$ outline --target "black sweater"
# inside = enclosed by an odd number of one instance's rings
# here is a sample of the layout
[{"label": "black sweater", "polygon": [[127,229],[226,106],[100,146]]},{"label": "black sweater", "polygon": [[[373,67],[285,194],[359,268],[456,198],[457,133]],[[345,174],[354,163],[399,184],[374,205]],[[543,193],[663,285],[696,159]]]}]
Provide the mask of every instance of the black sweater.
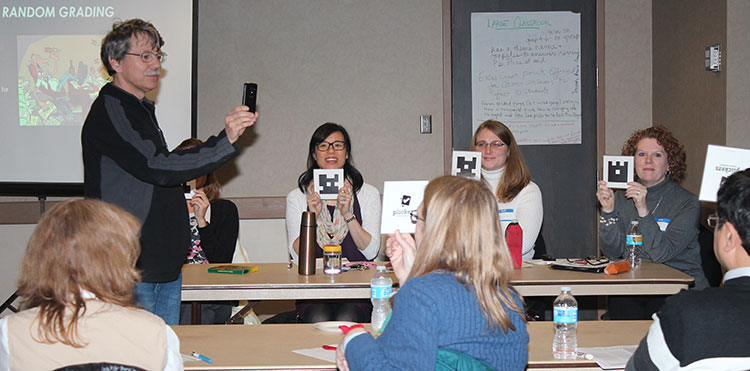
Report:
[{"label": "black sweater", "polygon": [[139,218],[143,223],[141,231],[141,253],[136,266],[142,270],[142,282],[169,282],[177,279],[190,243],[188,211],[180,184],[211,172],[238,154],[238,150],[229,142],[223,130],[218,136],[207,139],[203,144],[185,151],[170,152],[156,120],[154,104],[147,99],[142,100],[110,83],[104,86],[93,104],[82,129],[82,144],[84,167],[84,193],[87,198],[98,198],[119,206]]},{"label": "black sweater", "polygon": [[229,200],[219,199],[211,201],[211,209],[210,222],[205,228],[199,228],[199,232],[201,241],[201,247],[206,254],[206,257],[210,263],[231,263],[235,251],[236,243],[239,231],[239,220],[237,206]]}]

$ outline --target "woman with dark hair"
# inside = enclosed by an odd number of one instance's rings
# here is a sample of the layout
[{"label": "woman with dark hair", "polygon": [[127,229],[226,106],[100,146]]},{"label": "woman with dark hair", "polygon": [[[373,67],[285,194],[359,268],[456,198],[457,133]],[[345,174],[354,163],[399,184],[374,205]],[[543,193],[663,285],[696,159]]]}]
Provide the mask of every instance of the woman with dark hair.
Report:
[{"label": "woman with dark hair", "polygon": [[478,127],[472,139],[471,150],[482,152],[482,178],[490,187],[497,199],[503,231],[513,219],[517,220],[523,231],[523,243],[522,252],[524,260],[533,259],[535,245],[543,220],[543,207],[541,190],[531,179],[530,173],[514,137],[509,128],[499,121],[487,120]]},{"label": "woman with dark hair", "polygon": [[171,328],[159,317],[133,305],[134,288],[140,281],[140,274],[135,265],[140,253],[139,233],[141,225],[138,219],[118,207],[101,201],[77,199],[61,202],[49,210],[41,219],[30,237],[22,263],[18,287],[24,311],[0,319],[0,370],[50,370],[62,367],[95,363],[127,366],[113,369],[183,370],[179,349],[179,340]]},{"label": "woman with dark hair", "polygon": [[435,370],[438,362],[461,359],[468,370],[524,370],[527,364],[529,336],[527,332],[521,296],[510,285],[513,269],[510,255],[504,239],[494,195],[482,182],[454,176],[442,176],[431,181],[425,189],[423,202],[411,216],[416,228],[415,236],[395,232],[386,242],[386,250],[401,287],[395,296],[392,315],[381,334],[375,338],[360,328],[351,328],[335,352],[339,370]]},{"label": "woman with dark hair", "polygon": [[[323,257],[322,245],[342,245],[342,256],[352,261],[372,260],[377,256],[380,245],[380,218],[381,206],[379,193],[376,188],[364,182],[361,173],[353,166],[351,140],[345,128],[335,123],[325,123],[316,129],[310,140],[306,171],[301,174],[298,180],[298,187],[287,194],[286,225],[288,236],[288,252],[294,260],[298,259],[300,225],[302,212],[307,211],[315,212],[317,220],[317,242],[316,257]],[[357,305],[352,305],[351,301],[343,305],[341,301],[327,302],[320,302],[313,306],[306,301],[304,306],[298,303],[298,313],[304,322],[316,322],[330,320],[345,320],[359,322],[368,322],[371,309],[370,301],[356,301]],[[341,187],[336,200],[323,201],[318,193],[313,190],[313,169],[340,169],[344,169],[345,186]]]},{"label": "woman with dark hair", "polygon": [[[625,236],[633,220],[638,220],[642,235],[642,257],[675,268],[695,278],[695,289],[702,289],[708,286],[701,264],[700,248],[698,243],[700,204],[696,196],[677,184],[684,178],[686,157],[683,147],[668,129],[662,126],[653,126],[633,133],[623,146],[621,155],[634,156],[634,168],[637,181],[628,183],[628,189],[614,192],[603,181],[599,181],[596,195],[601,206],[600,229],[600,244],[602,252],[611,259],[618,259],[625,256]],[[609,313],[613,319],[647,319],[662,306],[664,297],[647,296],[642,298],[632,297],[625,306],[611,301],[626,300],[626,297],[610,297]]]},{"label": "woman with dark hair", "polygon": [[[194,193],[191,199],[187,200],[187,204],[190,218],[191,236],[191,246],[186,252],[187,263],[192,264],[225,263],[231,263],[236,249],[239,230],[239,217],[236,205],[231,201],[220,198],[221,185],[213,172],[195,179]],[[201,324],[224,324],[231,315],[232,302],[219,301],[217,302],[204,302],[201,307]],[[196,138],[188,138],[176,147],[174,151],[185,151],[196,147],[203,142]],[[190,304],[181,304],[180,324],[186,325],[191,323],[190,312]]]}]

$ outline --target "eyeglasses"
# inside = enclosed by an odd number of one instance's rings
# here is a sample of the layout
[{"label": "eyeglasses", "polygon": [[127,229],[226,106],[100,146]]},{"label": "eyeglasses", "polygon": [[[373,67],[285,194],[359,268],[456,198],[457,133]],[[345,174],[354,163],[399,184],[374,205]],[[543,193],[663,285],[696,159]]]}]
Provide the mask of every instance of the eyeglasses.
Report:
[{"label": "eyeglasses", "polygon": [[480,141],[480,142],[475,143],[475,147],[481,149],[479,150],[483,150],[489,145],[492,150],[497,150],[505,146],[505,143],[504,143],[500,141],[494,141],[490,143],[488,143],[484,141]]},{"label": "eyeglasses", "polygon": [[159,52],[145,51],[139,54],[135,53],[124,53],[127,55],[139,56],[144,63],[151,63],[154,59],[155,58],[161,63],[162,63],[166,60],[167,54],[163,52]]},{"label": "eyeglasses", "polygon": [[567,261],[570,263],[588,264],[589,265],[596,266],[606,264],[610,262],[610,260],[606,257],[601,257],[589,256],[583,259],[575,259],[567,258]]},{"label": "eyeglasses", "polygon": [[317,150],[322,152],[326,151],[332,146],[335,151],[341,151],[345,149],[345,143],[344,141],[340,141],[328,142],[324,141],[317,144],[316,148]]},{"label": "eyeglasses", "polygon": [[425,221],[425,219],[419,216],[417,210],[414,210],[410,212],[410,218],[412,223],[415,224],[420,220],[423,221]]},{"label": "eyeglasses", "polygon": [[718,226],[719,222],[719,218],[717,214],[715,213],[711,213],[713,214],[708,215],[707,220],[707,225],[711,228],[715,228]]}]

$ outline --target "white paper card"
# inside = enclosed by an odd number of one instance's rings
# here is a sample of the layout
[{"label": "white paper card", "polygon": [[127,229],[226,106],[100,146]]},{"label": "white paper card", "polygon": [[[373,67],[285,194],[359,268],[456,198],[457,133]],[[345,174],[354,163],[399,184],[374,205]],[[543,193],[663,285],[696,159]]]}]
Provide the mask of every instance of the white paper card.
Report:
[{"label": "white paper card", "polygon": [[[294,350],[291,352],[318,359],[331,363],[335,363],[336,351],[332,350],[323,349],[322,347],[304,349]],[[339,346],[339,344],[330,344],[329,346],[335,347]]]},{"label": "white paper card", "polygon": [[722,179],[729,176],[735,172],[750,167],[750,149],[745,149],[713,145],[708,145],[703,175],[700,192],[699,200],[703,201],[716,202],[717,195]]},{"label": "white paper card", "polygon": [[383,189],[383,203],[381,225],[381,234],[388,234],[393,233],[397,228],[402,233],[415,233],[415,225],[411,221],[410,212],[416,210],[421,203],[423,198],[425,188],[429,181],[385,181]]},{"label": "white paper card", "polygon": [[603,180],[606,181],[609,188],[618,188],[623,189],[628,188],[627,183],[634,180],[634,156],[611,156],[605,155],[603,158]]},{"label": "white paper card", "polygon": [[638,345],[623,345],[621,346],[586,348],[579,348],[577,349],[579,353],[589,354],[593,356],[594,361],[604,370],[615,369],[624,369],[628,361],[632,356]]},{"label": "white paper card", "polygon": [[451,175],[464,177],[477,180],[481,180],[481,158],[482,160],[481,152],[467,151],[453,151],[452,160]]},{"label": "white paper card", "polygon": [[320,196],[322,200],[336,199],[340,188],[344,186],[344,174],[343,169],[313,169],[314,189]]}]

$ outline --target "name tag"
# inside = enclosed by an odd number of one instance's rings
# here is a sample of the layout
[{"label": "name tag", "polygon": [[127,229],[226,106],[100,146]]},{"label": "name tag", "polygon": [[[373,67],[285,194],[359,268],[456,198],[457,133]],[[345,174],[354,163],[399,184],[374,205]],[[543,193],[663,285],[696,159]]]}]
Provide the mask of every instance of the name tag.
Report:
[{"label": "name tag", "polygon": [[671,220],[666,218],[655,218],[655,220],[657,223],[661,231],[664,232],[667,228]]},{"label": "name tag", "polygon": [[512,221],[515,217],[514,209],[499,209],[499,216],[502,230],[505,231],[507,227]]}]

